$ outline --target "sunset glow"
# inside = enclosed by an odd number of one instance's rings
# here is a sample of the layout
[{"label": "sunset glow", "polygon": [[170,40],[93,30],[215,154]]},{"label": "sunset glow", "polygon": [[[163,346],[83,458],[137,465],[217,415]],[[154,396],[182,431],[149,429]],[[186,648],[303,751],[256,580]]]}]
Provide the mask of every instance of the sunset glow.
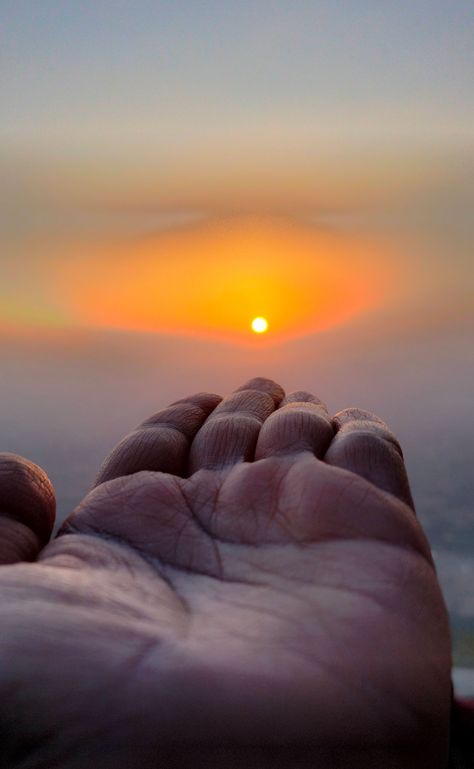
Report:
[{"label": "sunset glow", "polygon": [[[109,244],[88,245],[75,250],[67,261],[53,259],[47,267],[57,294],[62,297],[64,311],[75,325],[129,329],[164,333],[195,334],[245,341],[249,336],[247,330],[256,306],[264,306],[271,321],[273,341],[313,333],[342,323],[375,307],[389,289],[390,263],[373,244],[353,236],[346,237],[281,219],[260,217],[232,217],[185,229]],[[263,319],[251,327],[259,334],[265,331]]]}]

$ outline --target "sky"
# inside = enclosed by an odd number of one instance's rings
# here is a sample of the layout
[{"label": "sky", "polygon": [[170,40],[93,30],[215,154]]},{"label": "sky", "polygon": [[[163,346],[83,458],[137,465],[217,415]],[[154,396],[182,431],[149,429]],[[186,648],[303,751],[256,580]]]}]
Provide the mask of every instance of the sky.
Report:
[{"label": "sky", "polygon": [[[111,444],[150,412],[196,389],[226,392],[254,374],[275,377],[288,389],[309,389],[327,400],[332,411],[354,404],[381,413],[403,440],[420,516],[433,546],[458,638],[456,656],[474,666],[474,652],[463,657],[463,632],[474,640],[474,605],[466,600],[474,573],[474,517],[472,495],[474,337],[472,256],[474,185],[474,9],[470,1],[319,0],[212,2],[0,0],[0,430],[3,448],[29,456],[47,469],[57,486],[60,518],[77,504]],[[268,318],[268,332],[257,338],[249,326],[256,315]]]},{"label": "sky", "polygon": [[[312,303],[306,287],[296,287],[291,301],[275,309],[275,297],[288,278],[289,253],[300,253],[301,274],[314,268],[300,250],[309,226],[334,227],[335,220],[369,217],[369,232],[389,226],[396,235],[456,221],[454,239],[446,227],[436,242],[446,241],[462,286],[468,271],[469,210],[473,195],[473,14],[470,2],[282,2],[51,2],[5,1],[0,4],[0,49],[2,121],[0,131],[0,325],[96,324],[155,331],[198,332],[248,334],[248,319],[238,312],[223,322],[229,306],[244,305],[251,316],[274,311],[273,338],[311,332],[352,314],[342,312],[341,305],[374,305],[368,297],[355,300],[361,265],[349,256],[351,244],[313,243],[337,265],[328,273],[319,260],[321,296],[328,282],[352,284],[336,298],[340,309],[324,317],[322,297],[315,313],[295,311]],[[167,260],[183,272],[176,241],[167,259],[163,230],[178,233],[192,252],[193,226],[205,299],[195,306],[195,279],[145,301],[162,309],[146,313],[138,296]],[[239,234],[247,253],[233,256],[242,262],[233,294],[215,274],[216,257],[203,252],[206,237],[216,240],[223,226]],[[386,285],[412,247],[401,243],[398,257],[385,245],[370,246],[373,280],[366,293],[374,295],[376,282],[388,298],[394,293],[381,285],[383,271]],[[88,282],[102,288],[113,263],[116,271],[109,311],[77,286]],[[274,287],[260,285],[282,228],[287,230],[286,247],[275,257]],[[220,258],[220,273],[233,274],[228,245]],[[135,288],[129,292],[130,278],[123,261],[138,264]],[[414,279],[424,290],[425,264],[420,264]],[[248,251],[261,253],[264,264],[253,263],[253,277]],[[429,276],[439,282],[439,259]],[[271,294],[259,304],[250,294]],[[75,287],[68,299],[63,282]],[[295,242],[287,234],[292,226]]]},{"label": "sky", "polygon": [[423,143],[470,140],[473,112],[469,86],[473,67],[471,2],[414,1],[409,4],[363,0],[359,2],[253,0],[249,2],[122,2],[31,2],[3,0],[2,5],[2,102],[4,106],[3,133],[7,136],[48,145],[54,137],[61,145],[76,142],[128,143],[143,156],[143,139],[152,144],[145,151],[180,146],[187,135],[193,148],[217,139],[219,145],[237,135],[240,142],[257,140],[268,146],[274,141],[306,138],[310,145],[314,137],[351,144],[361,138],[410,141],[417,137]]},{"label": "sky", "polygon": [[[417,188],[423,176],[439,182],[453,162],[472,148],[473,15],[471,2],[410,2],[300,2],[142,2],[4,2],[0,5],[0,25],[2,122],[0,148],[8,166],[24,163],[23,173],[34,187],[47,185],[50,194],[92,205],[96,203],[138,207],[231,208],[261,207],[336,209]],[[275,192],[275,179],[286,185],[286,191]]]}]

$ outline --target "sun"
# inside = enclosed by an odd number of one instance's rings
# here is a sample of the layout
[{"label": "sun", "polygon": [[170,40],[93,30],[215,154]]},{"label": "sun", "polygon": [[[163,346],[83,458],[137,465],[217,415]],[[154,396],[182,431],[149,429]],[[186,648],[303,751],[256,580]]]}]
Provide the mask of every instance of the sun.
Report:
[{"label": "sun", "polygon": [[251,327],[254,332],[258,334],[265,333],[268,329],[268,324],[267,320],[263,317],[257,317],[252,320]]}]

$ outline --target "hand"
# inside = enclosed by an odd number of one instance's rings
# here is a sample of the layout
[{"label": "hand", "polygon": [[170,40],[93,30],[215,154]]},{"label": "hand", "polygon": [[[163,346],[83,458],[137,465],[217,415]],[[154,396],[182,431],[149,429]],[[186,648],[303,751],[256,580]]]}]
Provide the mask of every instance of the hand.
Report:
[{"label": "hand", "polygon": [[65,522],[58,537],[43,548],[52,524],[53,492],[42,471],[23,460],[4,454],[0,479],[4,503],[2,562],[19,561],[0,567],[0,728],[4,745],[2,767],[60,769],[154,767],[307,767],[352,769],[426,767],[438,769],[447,765],[450,694],[450,644],[447,618],[426,539],[415,517],[399,444],[379,418],[351,408],[330,419],[322,402],[305,392],[287,396],[270,380],[254,379],[226,399],[199,393],[155,414],[116,447],[100,471],[96,487]]}]

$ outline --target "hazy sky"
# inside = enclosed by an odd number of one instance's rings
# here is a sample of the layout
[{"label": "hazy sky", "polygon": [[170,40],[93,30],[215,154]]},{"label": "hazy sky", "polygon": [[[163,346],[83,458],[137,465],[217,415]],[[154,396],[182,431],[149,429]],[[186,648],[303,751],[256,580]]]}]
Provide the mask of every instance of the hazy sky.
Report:
[{"label": "hazy sky", "polygon": [[289,1],[267,0],[160,2],[155,0],[82,2],[3,0],[1,5],[2,135],[39,144],[126,141],[143,153],[143,139],[159,150],[185,136],[197,143],[238,135],[242,141],[278,142],[319,137],[328,141],[354,142],[367,137],[391,141],[464,141],[471,133],[473,113],[471,93],[474,66],[472,1],[413,0],[409,3],[392,0],[302,0]]},{"label": "hazy sky", "polygon": [[90,2],[4,0],[0,5],[0,96],[2,107],[0,149],[5,185],[41,200],[72,200],[86,206],[103,205],[138,208],[209,209],[344,209],[405,194],[421,186],[445,184],[472,148],[474,47],[474,14],[471,2],[361,0],[344,2],[335,0],[175,2],[113,0]]},{"label": "hazy sky", "polygon": [[[423,305],[427,285],[465,292],[470,221],[474,73],[474,16],[472,2],[361,0],[171,2],[113,0],[92,2],[4,0],[0,4],[0,100],[3,108],[0,135],[0,321],[37,323],[89,321],[103,325],[192,331],[192,317],[200,318],[195,330],[218,327],[231,303],[246,310],[226,325],[247,323],[247,314],[261,314],[289,289],[291,272],[297,264],[303,289],[284,305],[274,311],[294,325],[298,308],[309,332],[326,325],[323,317],[311,319],[304,307],[323,308],[323,295],[349,307],[362,291],[360,276],[379,278],[378,270],[401,273],[408,294],[415,288]],[[362,269],[356,240],[345,245],[345,261],[338,258],[339,248],[303,247],[307,225],[334,226],[327,216],[372,215],[369,231],[390,211],[392,234],[422,228],[423,247],[396,243],[395,254],[383,245]],[[227,226],[244,245],[204,248],[199,222],[215,222],[217,228],[237,214],[242,227]],[[279,231],[296,222],[304,229],[283,250],[278,246]],[[159,232],[182,228],[189,232],[169,248]],[[253,237],[255,215],[262,216],[269,237]],[[215,309],[202,311],[190,299],[200,294]],[[186,268],[178,243],[185,243],[195,269]],[[382,296],[392,296],[392,280],[385,276]],[[109,283],[109,314],[99,297]],[[174,265],[174,273],[164,280],[165,262]],[[274,262],[274,288],[266,278]],[[318,283],[319,299],[311,294],[311,282]],[[154,311],[137,320],[145,304]],[[429,274],[422,251],[431,253]],[[330,273],[323,267],[326,260],[337,266]],[[180,290],[179,275],[187,275],[187,284]],[[239,289],[229,293],[229,280]],[[331,295],[330,284],[342,290]],[[273,229],[267,223],[281,217]]]},{"label": "hazy sky", "polygon": [[6,222],[19,219],[25,229],[32,218],[57,227],[69,203],[86,208],[191,212],[200,211],[337,211],[383,204],[458,182],[472,149],[474,46],[474,16],[472,2],[361,0],[345,2],[334,0],[176,2],[105,0],[91,2],[4,0],[0,4],[0,97],[2,108],[0,135],[1,176]]}]

